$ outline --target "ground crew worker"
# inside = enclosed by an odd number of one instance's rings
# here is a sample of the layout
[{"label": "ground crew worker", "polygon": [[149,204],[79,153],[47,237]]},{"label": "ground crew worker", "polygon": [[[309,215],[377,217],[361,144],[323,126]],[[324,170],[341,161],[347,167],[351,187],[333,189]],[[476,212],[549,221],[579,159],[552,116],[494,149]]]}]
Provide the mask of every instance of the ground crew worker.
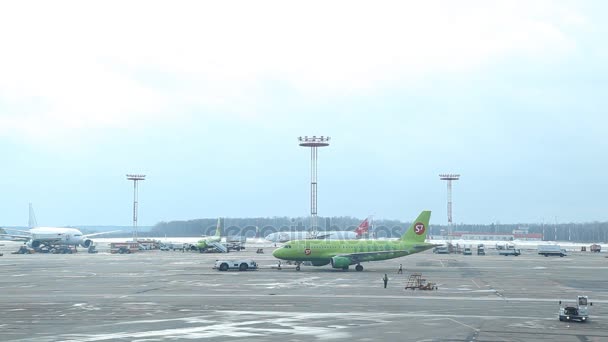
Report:
[{"label": "ground crew worker", "polygon": [[384,283],[384,288],[388,287],[387,286],[388,281],[388,277],[387,274],[384,274],[383,278],[382,279]]},{"label": "ground crew worker", "polygon": [[402,268],[402,264],[401,263],[397,272],[397,274],[402,274],[403,272]]}]

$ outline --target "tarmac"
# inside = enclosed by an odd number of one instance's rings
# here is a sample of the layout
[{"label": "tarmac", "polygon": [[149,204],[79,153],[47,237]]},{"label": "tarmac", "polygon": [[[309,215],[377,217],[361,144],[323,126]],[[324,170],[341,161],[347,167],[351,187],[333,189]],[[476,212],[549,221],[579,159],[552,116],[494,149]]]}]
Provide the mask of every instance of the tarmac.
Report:
[{"label": "tarmac", "polygon": [[[328,267],[303,266],[298,273],[290,264],[276,270],[277,260],[272,257],[272,248],[264,248],[264,254],[256,254],[256,247],[248,247],[245,251],[226,254],[206,254],[176,251],[148,251],[127,255],[103,253],[87,254],[84,249],[74,255],[12,255],[8,246],[0,247],[4,255],[0,260],[0,341],[173,341],[177,340],[248,341],[608,341],[608,260],[605,253],[574,253],[566,257],[544,257],[525,250],[521,256],[499,256],[491,249],[486,256],[438,255],[430,251],[388,261],[364,263],[364,272],[335,270]],[[560,322],[557,315],[560,301],[575,301],[577,295],[588,295],[592,304],[589,323]],[[221,272],[212,269],[215,259],[252,258],[260,265],[260,270],[243,272],[235,271]],[[430,291],[403,289],[411,273],[420,273],[426,280],[437,284],[438,289]],[[383,289],[382,277],[385,273],[389,276],[388,287]],[[398,265],[403,264],[404,274],[397,274]]]}]

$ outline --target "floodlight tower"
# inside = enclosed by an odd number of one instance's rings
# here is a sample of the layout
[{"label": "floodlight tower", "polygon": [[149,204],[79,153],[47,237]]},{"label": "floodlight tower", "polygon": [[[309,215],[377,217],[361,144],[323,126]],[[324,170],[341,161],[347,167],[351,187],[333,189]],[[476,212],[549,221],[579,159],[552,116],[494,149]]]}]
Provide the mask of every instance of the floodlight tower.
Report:
[{"label": "floodlight tower", "polygon": [[134,189],[133,212],[133,241],[136,242],[138,238],[138,234],[137,230],[138,226],[137,222],[138,204],[138,181],[142,181],[145,180],[146,175],[134,174],[127,174],[126,176],[128,180],[132,180],[134,184]]},{"label": "floodlight tower", "polygon": [[319,137],[315,136],[309,137],[310,136],[298,137],[299,146],[311,148],[311,230],[314,230],[318,226],[317,221],[317,155],[319,147],[324,147],[329,146],[330,137],[320,136]]},{"label": "floodlight tower", "polygon": [[452,181],[459,180],[460,174],[439,174],[440,180],[447,180],[447,205],[448,227],[448,237],[451,237],[452,233]]}]

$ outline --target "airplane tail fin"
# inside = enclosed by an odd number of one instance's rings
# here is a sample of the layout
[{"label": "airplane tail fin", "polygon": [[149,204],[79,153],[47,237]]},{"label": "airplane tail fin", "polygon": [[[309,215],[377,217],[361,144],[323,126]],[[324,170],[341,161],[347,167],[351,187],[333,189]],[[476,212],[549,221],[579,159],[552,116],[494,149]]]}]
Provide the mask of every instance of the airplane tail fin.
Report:
[{"label": "airplane tail fin", "polygon": [[368,233],[369,231],[369,221],[367,217],[365,220],[361,222],[359,226],[355,229],[355,232],[358,238]]},{"label": "airplane tail fin", "polygon": [[32,203],[29,203],[29,213],[28,228],[34,228],[38,226],[34,211]]},{"label": "airplane tail fin", "polygon": [[431,213],[431,211],[422,211],[418,217],[412,223],[408,229],[400,239],[403,240],[413,242],[424,242],[426,238],[429,228],[429,224]]},{"label": "airplane tail fin", "polygon": [[220,237],[222,236],[224,223],[222,218],[220,217],[217,222],[216,231],[215,235],[216,237]]}]

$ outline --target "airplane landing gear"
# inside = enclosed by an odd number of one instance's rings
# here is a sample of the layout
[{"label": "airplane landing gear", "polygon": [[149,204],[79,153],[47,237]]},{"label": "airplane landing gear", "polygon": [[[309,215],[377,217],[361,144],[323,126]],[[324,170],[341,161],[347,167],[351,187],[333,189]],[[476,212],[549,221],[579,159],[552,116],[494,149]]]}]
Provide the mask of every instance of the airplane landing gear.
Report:
[{"label": "airplane landing gear", "polygon": [[296,271],[300,271],[301,267],[300,266],[301,263],[300,262],[296,262],[296,269],[295,267]]},{"label": "airplane landing gear", "polygon": [[359,264],[355,267],[356,271],[360,272],[363,271],[363,266]]}]

